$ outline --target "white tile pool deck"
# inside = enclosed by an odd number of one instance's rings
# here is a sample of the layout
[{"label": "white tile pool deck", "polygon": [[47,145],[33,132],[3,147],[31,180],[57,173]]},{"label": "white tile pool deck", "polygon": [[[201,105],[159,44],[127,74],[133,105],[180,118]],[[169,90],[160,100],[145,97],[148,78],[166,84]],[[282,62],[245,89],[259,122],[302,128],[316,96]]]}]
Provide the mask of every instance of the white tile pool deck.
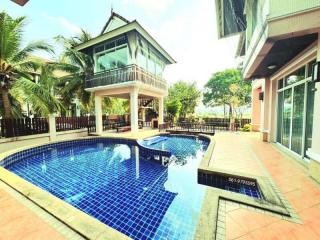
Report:
[{"label": "white tile pool deck", "polygon": [[[320,239],[320,185],[311,179],[308,175],[307,169],[294,160],[280,152],[273,144],[262,143],[256,133],[236,133],[220,132],[215,135],[216,143],[213,158],[210,162],[210,166],[224,170],[246,174],[271,177],[284,196],[301,218],[302,224],[292,222],[275,215],[226,201],[221,204],[225,210],[218,219],[224,221],[225,239]],[[0,183],[0,239],[71,239],[80,238],[75,233],[67,231],[61,223],[47,217],[43,214],[38,213],[42,211],[33,207],[31,203],[26,204],[27,199],[22,199],[8,187],[4,183]],[[148,130],[133,135],[129,133],[105,133],[104,136],[134,138],[144,138],[158,133],[158,130]]]}]

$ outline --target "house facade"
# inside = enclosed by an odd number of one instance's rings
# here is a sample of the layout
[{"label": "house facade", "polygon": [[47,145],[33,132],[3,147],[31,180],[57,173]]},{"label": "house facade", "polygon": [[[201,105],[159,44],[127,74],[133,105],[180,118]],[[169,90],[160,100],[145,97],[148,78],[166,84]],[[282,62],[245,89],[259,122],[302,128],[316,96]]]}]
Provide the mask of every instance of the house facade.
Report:
[{"label": "house facade", "polygon": [[252,81],[252,130],[261,131],[262,140],[274,143],[309,167],[311,175],[320,182],[320,83],[316,82],[317,78],[312,76],[320,59],[320,0],[285,0],[281,1],[275,0],[216,0],[216,8],[218,23],[218,34],[220,38],[235,34],[240,34],[237,52],[237,57],[242,57],[242,72],[244,78]]},{"label": "house facade", "polygon": [[[167,64],[175,63],[174,59],[167,53],[145,29],[135,20],[131,22],[116,13],[112,12],[109,19],[103,28],[100,35],[76,47],[76,50],[80,51],[92,57],[94,61],[94,74],[86,79],[86,91],[94,92],[95,98],[96,134],[102,134],[102,113],[101,102],[104,97],[116,97],[130,100],[130,123],[131,131],[135,132],[138,131],[138,120],[144,121],[145,116],[144,111],[147,103],[156,101],[158,106],[158,124],[163,123],[163,119],[164,105],[163,101],[168,92],[167,87],[167,83],[162,77],[164,69]],[[140,113],[141,119],[138,118]]]}]

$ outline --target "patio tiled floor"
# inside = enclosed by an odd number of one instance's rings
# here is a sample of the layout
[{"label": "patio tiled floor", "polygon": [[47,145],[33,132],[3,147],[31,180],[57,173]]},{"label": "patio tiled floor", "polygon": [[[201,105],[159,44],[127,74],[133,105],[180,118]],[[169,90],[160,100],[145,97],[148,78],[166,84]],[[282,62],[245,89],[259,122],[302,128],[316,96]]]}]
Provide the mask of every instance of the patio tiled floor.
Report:
[{"label": "patio tiled floor", "polygon": [[[262,240],[277,239],[286,240],[298,239],[305,240],[320,239],[320,185],[308,177],[307,169],[278,151],[272,144],[264,143],[258,139],[257,134],[238,134],[222,133],[216,135],[217,139],[222,146],[220,151],[218,143],[216,151],[220,153],[229,149],[228,158],[223,160],[226,162],[226,168],[236,171],[243,171],[247,168],[251,174],[262,174],[271,176],[273,180],[287,200],[288,200],[303,222],[302,224],[295,223],[282,219],[278,216],[269,215],[253,210],[229,204],[226,205],[226,239],[256,239]],[[223,161],[219,155],[217,162],[211,164],[223,167]]]},{"label": "patio tiled floor", "polygon": [[0,240],[29,240],[56,239],[54,240],[64,239],[56,230],[45,222],[38,216],[32,211],[25,206],[4,190],[0,188]]}]

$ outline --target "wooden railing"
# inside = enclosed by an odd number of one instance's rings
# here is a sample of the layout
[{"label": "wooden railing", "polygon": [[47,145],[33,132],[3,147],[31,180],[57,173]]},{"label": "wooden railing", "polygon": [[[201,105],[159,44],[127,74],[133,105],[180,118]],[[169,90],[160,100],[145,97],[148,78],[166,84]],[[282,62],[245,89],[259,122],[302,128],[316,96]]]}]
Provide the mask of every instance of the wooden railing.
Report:
[{"label": "wooden railing", "polygon": [[159,131],[165,130],[170,132],[179,133],[190,133],[194,134],[199,133],[214,134],[215,132],[215,125],[211,124],[201,123],[178,123],[174,124],[164,123],[166,124],[161,124],[161,126],[159,126]]},{"label": "wooden railing", "polygon": [[56,131],[58,132],[71,130],[75,130],[85,128],[87,128],[89,119],[88,118],[87,116],[83,116],[81,117],[56,117]]},{"label": "wooden railing", "polygon": [[132,82],[136,81],[158,88],[162,90],[167,90],[167,84],[165,80],[146,71],[142,68],[134,64],[122,68],[118,68],[96,73],[94,75],[87,77],[86,82],[86,88],[91,88],[116,84],[127,82]]},{"label": "wooden railing", "polygon": [[47,133],[49,132],[49,127],[48,120],[45,118],[22,118],[18,119],[0,119],[0,137],[4,137],[5,138],[22,136],[38,134]]}]

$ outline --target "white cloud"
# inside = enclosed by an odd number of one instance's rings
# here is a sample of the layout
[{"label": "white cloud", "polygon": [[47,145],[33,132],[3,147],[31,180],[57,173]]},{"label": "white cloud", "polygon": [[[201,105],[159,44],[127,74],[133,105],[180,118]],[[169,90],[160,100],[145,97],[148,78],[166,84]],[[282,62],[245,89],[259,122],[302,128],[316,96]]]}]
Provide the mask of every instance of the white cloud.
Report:
[{"label": "white cloud", "polygon": [[77,34],[81,32],[81,28],[71,22],[66,18],[62,16],[52,16],[45,12],[43,12],[42,11],[41,16],[46,18],[53,22],[57,23],[58,24],[64,28],[72,34]]},{"label": "white cloud", "polygon": [[179,80],[196,81],[199,88],[202,88],[209,79],[212,73],[236,66],[234,57],[237,44],[237,37],[218,40],[217,35],[217,29],[215,17],[214,1],[210,0],[198,0],[194,8],[186,8],[184,12],[180,11],[175,17],[162,24],[161,28],[156,30],[151,30],[151,32],[159,42],[175,59],[177,63],[167,67],[165,71],[165,77],[170,84]]}]

